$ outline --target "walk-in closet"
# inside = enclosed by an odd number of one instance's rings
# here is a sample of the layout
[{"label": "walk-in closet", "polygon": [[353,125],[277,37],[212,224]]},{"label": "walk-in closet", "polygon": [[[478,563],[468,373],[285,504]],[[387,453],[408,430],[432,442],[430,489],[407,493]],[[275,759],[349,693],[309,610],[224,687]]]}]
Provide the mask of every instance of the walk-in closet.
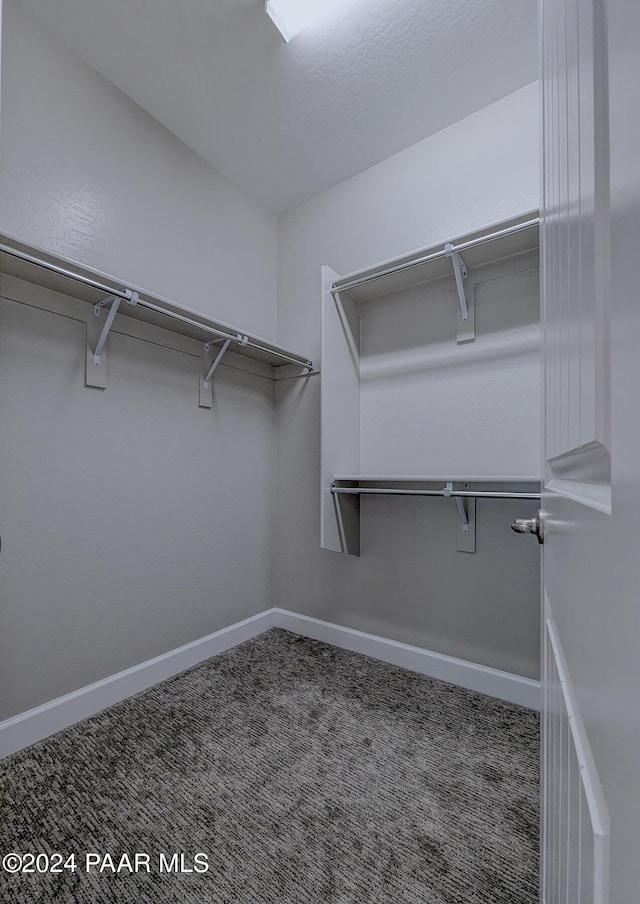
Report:
[{"label": "walk-in closet", "polygon": [[0,0],[0,900],[6,904],[629,904],[637,870],[624,839],[634,836],[635,688],[633,594],[638,560],[631,543],[637,473],[631,394],[638,313],[630,309],[637,259],[627,246],[640,221],[628,148],[640,117],[624,116],[621,63],[637,68],[622,41],[640,40],[624,2],[337,0],[218,0],[130,4],[125,0]]}]

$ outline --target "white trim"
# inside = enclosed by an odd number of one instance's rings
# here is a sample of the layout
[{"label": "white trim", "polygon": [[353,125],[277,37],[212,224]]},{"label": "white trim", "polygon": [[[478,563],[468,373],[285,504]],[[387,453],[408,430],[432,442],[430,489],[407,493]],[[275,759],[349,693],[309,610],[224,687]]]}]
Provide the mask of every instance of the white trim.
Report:
[{"label": "white trim", "polygon": [[610,485],[584,482],[573,480],[554,478],[545,485],[546,489],[572,500],[576,501],[606,514],[612,514],[612,493]]},{"label": "white trim", "polygon": [[97,713],[115,704],[274,627],[279,627],[300,635],[321,641],[472,690],[536,710],[540,710],[540,685],[537,681],[321,620],[278,608],[272,608],[199,639],[10,718],[0,723],[0,758],[7,756]]},{"label": "white trim", "polygon": [[559,678],[565,706],[568,717],[573,742],[580,770],[594,833],[601,836],[608,836],[610,832],[610,821],[605,798],[575,693],[564,654],[548,599],[545,592],[545,623]]},{"label": "white trim", "polygon": [[348,650],[361,653],[391,664],[410,670],[537,711],[541,710],[541,687],[538,681],[379,636],[370,634],[278,608],[275,608],[275,626],[314,639]]},{"label": "white trim", "polygon": [[[544,620],[550,651],[546,654],[553,656],[565,711],[560,716],[567,719],[576,759],[579,767],[579,777],[586,801],[591,828],[591,836],[588,842],[582,841],[586,830],[583,820],[575,829],[571,824],[572,831],[567,843],[562,845],[560,851],[560,869],[571,870],[571,856],[585,857],[587,866],[581,865],[581,872],[591,871],[592,877],[592,897],[588,898],[595,904],[606,904],[609,900],[610,838],[610,818],[603,789],[600,780],[568,667],[549,600],[545,591],[544,598]],[[562,761],[554,767],[561,772],[555,776],[556,788],[569,781],[569,768],[566,764],[562,770]],[[544,713],[549,719],[558,713],[549,706]],[[545,679],[549,693],[552,689],[548,669]],[[567,825],[571,823],[575,815],[570,808]],[[545,861],[549,856],[549,850],[543,850],[543,857]],[[577,856],[573,851],[573,842],[577,842]],[[547,738],[543,736],[543,742],[547,745]],[[563,798],[569,797],[565,789]]]},{"label": "white trim", "polygon": [[0,723],[0,758],[7,756],[76,723],[212,657],[262,633],[275,625],[274,609],[269,609],[199,639],[29,710]]}]

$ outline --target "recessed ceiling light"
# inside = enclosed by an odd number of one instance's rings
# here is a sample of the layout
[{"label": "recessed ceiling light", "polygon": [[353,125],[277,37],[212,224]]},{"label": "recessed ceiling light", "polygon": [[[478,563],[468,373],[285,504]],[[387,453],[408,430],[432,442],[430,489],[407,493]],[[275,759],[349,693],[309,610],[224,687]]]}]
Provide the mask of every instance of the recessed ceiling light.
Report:
[{"label": "recessed ceiling light", "polygon": [[335,5],[335,0],[285,0],[266,0],[265,7],[267,13],[279,30],[287,43],[296,35],[327,10],[330,5]]}]

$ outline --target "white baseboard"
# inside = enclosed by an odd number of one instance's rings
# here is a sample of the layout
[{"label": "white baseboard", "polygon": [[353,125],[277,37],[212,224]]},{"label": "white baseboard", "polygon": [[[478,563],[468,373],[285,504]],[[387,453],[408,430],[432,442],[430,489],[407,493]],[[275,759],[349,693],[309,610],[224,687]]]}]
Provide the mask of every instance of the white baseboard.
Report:
[{"label": "white baseboard", "polygon": [[7,756],[76,723],[212,657],[262,633],[275,625],[275,609],[269,609],[187,644],[10,718],[0,723],[0,758]]},{"label": "white baseboard", "polygon": [[320,620],[315,618],[276,608],[275,612],[275,626],[314,639],[321,641],[444,681],[537,711],[541,710],[541,687],[538,681],[421,648]]},{"label": "white baseboard", "polygon": [[472,690],[536,710],[540,710],[540,682],[491,668],[282,609],[272,608],[154,658],[0,722],[0,758],[7,756],[101,711],[115,704],[274,627],[279,627],[300,635],[321,641]]}]

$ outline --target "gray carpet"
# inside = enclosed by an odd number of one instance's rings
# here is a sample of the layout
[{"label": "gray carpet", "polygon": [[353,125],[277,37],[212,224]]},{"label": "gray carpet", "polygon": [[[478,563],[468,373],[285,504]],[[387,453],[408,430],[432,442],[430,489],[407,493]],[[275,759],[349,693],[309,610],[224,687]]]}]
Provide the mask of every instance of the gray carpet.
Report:
[{"label": "gray carpet", "polygon": [[[273,630],[1,762],[2,852],[76,852],[81,868],[72,874],[0,876],[2,904],[110,904],[115,901],[153,904],[535,904],[538,899],[539,716],[523,709],[279,630]],[[111,852],[115,865],[123,852],[151,853],[151,873],[85,873],[84,852]],[[159,873],[159,853],[185,852],[187,867],[196,852],[208,854],[208,873]]]}]

